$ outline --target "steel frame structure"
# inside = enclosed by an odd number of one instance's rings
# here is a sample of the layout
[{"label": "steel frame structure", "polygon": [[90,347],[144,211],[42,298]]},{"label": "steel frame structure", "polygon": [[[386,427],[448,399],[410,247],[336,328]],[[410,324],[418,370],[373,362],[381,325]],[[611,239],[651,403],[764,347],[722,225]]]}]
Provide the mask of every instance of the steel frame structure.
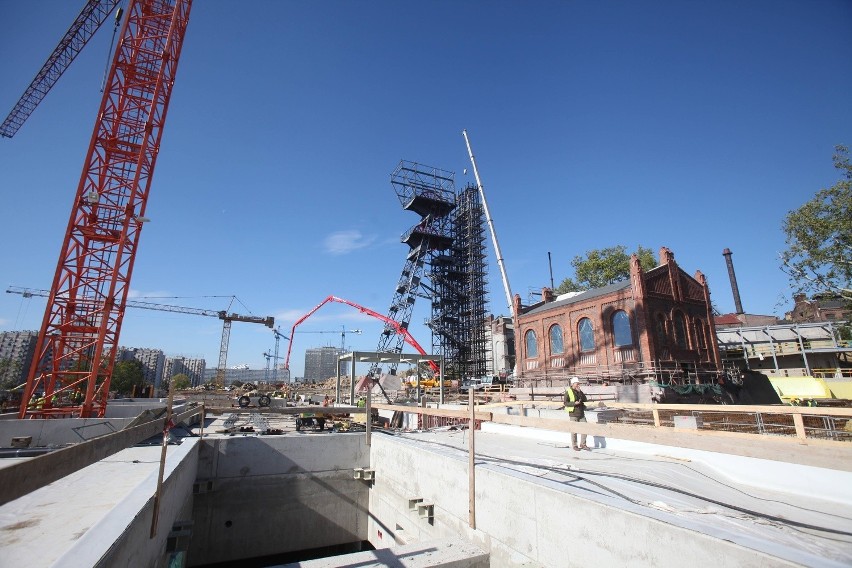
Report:
[{"label": "steel frame structure", "polygon": [[[432,289],[423,282],[426,264],[433,264],[436,258],[445,255],[452,245],[451,216],[456,200],[454,173],[403,160],[391,175],[391,183],[403,208],[416,213],[421,217],[420,222],[403,234],[400,241],[409,246],[409,251],[392,299],[387,316],[395,325],[386,324],[378,342],[377,352],[401,353],[405,338],[397,332],[397,328],[408,329],[417,295],[431,297]],[[389,373],[396,374],[398,363],[390,362]],[[377,372],[380,363],[374,363],[369,371],[372,376]]]},{"label": "steel frame structure", "polygon": [[[432,332],[432,352],[440,354],[445,362],[444,374],[452,377],[483,376],[487,371],[487,340],[485,331],[487,300],[487,272],[485,246],[485,212],[477,187],[471,185],[457,194],[454,185],[454,174],[403,160],[392,175],[391,180],[403,208],[419,214],[422,220],[402,236],[401,241],[409,245],[409,251],[388,312],[388,318],[398,326],[407,329],[417,296],[431,300],[431,317],[426,323]],[[385,325],[376,352],[400,353],[404,339],[398,336],[393,326]],[[397,365],[391,362],[388,369],[392,375],[396,372]],[[374,374],[380,363],[374,363],[369,373]]]},{"label": "steel frame structure", "polygon": [[[110,70],[60,254],[20,412],[20,418],[65,416],[100,417],[104,415],[119,336],[151,182],[193,0],[131,0]],[[53,405],[55,395],[70,391],[83,395],[80,405],[58,408]],[[30,408],[34,398],[40,398],[38,408]]]},{"label": "steel frame structure", "polygon": [[453,242],[448,254],[433,259],[430,272],[430,281],[432,285],[432,317],[426,324],[433,332],[432,351],[442,355],[446,363],[446,375],[457,378],[480,377],[487,373],[486,307],[487,279],[484,226],[484,213],[477,188],[469,185],[458,194],[452,216],[451,231]]}]

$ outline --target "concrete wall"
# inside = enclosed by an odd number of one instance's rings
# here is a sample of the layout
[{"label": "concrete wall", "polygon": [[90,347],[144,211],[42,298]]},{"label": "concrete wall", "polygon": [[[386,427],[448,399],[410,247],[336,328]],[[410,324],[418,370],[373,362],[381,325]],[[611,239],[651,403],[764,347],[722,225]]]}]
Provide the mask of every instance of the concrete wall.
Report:
[{"label": "concrete wall", "polygon": [[13,437],[32,437],[31,447],[61,446],[78,443],[121,430],[134,419],[130,418],[93,418],[87,419],[73,418],[59,420],[50,419],[0,420],[0,447],[9,448]]},{"label": "concrete wall", "polygon": [[201,447],[193,510],[193,534],[188,557],[189,566],[251,558],[367,540],[368,487],[366,482],[354,479],[354,468],[368,466],[369,460],[364,434],[310,434],[282,436],[240,436],[204,440]]},{"label": "concrete wall", "polygon": [[[197,470],[199,439],[186,438],[179,446],[169,446],[159,508],[157,535],[152,539],[150,535],[152,523],[158,468],[154,468],[151,474],[95,525],[87,528],[71,548],[54,564],[52,568],[74,568],[82,566],[91,566],[100,568],[135,567],[145,566],[159,568],[168,567],[167,539],[175,522],[189,519],[188,515],[191,510],[192,488]],[[39,543],[33,542],[33,546],[36,551]]]},{"label": "concrete wall", "polygon": [[[713,558],[715,567],[786,566],[783,561],[729,542],[724,534],[708,535],[675,523],[668,513],[643,510],[613,496],[582,493],[565,484],[483,464],[476,467],[476,510],[477,530],[469,529],[468,521],[467,459],[449,451],[422,447],[404,439],[379,435],[372,438],[371,458],[376,478],[370,497],[369,541],[377,547],[459,536],[490,552],[491,566],[652,566],[681,566],[689,558]],[[408,500],[416,498],[434,502],[434,518],[424,519],[408,509]]]}]

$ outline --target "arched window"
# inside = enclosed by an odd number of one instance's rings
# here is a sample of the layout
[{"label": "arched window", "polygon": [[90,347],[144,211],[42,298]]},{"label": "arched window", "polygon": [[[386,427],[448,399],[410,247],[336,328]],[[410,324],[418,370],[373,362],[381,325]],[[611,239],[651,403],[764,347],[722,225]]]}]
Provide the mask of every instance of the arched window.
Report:
[{"label": "arched window", "polygon": [[560,325],[556,324],[550,328],[550,348],[551,354],[562,354],[564,351],[563,338],[563,334]]},{"label": "arched window", "polygon": [[615,312],[612,318],[612,323],[614,343],[615,347],[627,346],[633,344],[632,333],[628,314],[623,309]]},{"label": "arched window", "polygon": [[594,329],[591,320],[588,318],[584,318],[579,321],[578,327],[581,351],[591,351],[595,349]]},{"label": "arched window", "polygon": [[658,314],[656,318],[656,334],[657,338],[661,345],[665,345],[668,344],[668,338],[666,330],[666,323],[665,318],[663,314]]},{"label": "arched window", "polygon": [[533,357],[537,357],[537,343],[535,333],[533,330],[528,330],[525,334],[526,357],[530,358]]},{"label": "arched window", "polygon": [[685,321],[682,313],[678,312],[674,316],[674,332],[676,345],[680,348],[685,349],[687,348],[687,341]]},{"label": "arched window", "polygon": [[704,349],[706,346],[705,341],[704,330],[704,326],[703,321],[699,318],[695,318],[695,327],[697,344],[700,349]]}]

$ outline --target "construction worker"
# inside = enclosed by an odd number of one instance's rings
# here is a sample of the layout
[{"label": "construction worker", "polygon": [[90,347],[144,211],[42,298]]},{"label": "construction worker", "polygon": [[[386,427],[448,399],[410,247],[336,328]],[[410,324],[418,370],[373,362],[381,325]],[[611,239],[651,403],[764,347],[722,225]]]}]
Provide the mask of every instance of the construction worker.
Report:
[{"label": "construction worker", "polygon": [[366,398],[362,396],[359,399],[357,402],[357,407],[362,408],[366,406]]},{"label": "construction worker", "polygon": [[[564,399],[564,410],[569,413],[569,420],[573,422],[587,422],[584,413],[585,403],[587,399],[586,395],[581,390],[579,378],[575,376],[570,379],[569,387],[566,389]],[[580,434],[579,446],[577,442],[577,433],[572,431],[571,436],[572,447],[575,451],[584,450],[591,450],[586,444],[586,434]]]}]

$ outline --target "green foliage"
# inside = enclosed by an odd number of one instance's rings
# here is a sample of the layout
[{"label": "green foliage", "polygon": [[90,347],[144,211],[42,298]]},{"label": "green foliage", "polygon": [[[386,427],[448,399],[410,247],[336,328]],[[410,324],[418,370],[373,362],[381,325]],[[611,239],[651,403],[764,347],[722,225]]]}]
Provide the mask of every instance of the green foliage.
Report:
[{"label": "green foliage", "polygon": [[790,277],[791,284],[796,292],[817,293],[829,291],[841,294],[845,298],[852,300],[852,226],[852,167],[849,160],[847,146],[837,146],[833,159],[835,167],[840,171],[841,179],[830,188],[818,191],[814,197],[799,208],[788,213],[783,223],[788,248],[781,254],[782,268]]},{"label": "green foliage", "polygon": [[131,360],[127,361],[120,361],[114,365],[112,376],[110,383],[110,390],[117,391],[120,395],[128,396],[132,394],[134,386],[141,386],[145,385],[143,369],[142,363],[137,360]]},{"label": "green foliage", "polygon": [[173,386],[175,390],[183,390],[187,389],[191,387],[191,379],[185,374],[181,373],[171,377],[170,382],[170,386]]},{"label": "green foliage", "polygon": [[[567,277],[555,290],[556,294],[586,290],[600,287],[629,278],[630,274],[630,256],[625,245],[587,251],[585,256],[575,256],[571,263],[575,272],[576,280]],[[639,258],[641,266],[646,270],[655,267],[657,263],[653,251],[640,245],[635,253]]]},{"label": "green foliage", "polygon": [[11,389],[19,385],[21,381],[21,365],[19,361],[14,361],[10,358],[0,359],[0,389]]}]

